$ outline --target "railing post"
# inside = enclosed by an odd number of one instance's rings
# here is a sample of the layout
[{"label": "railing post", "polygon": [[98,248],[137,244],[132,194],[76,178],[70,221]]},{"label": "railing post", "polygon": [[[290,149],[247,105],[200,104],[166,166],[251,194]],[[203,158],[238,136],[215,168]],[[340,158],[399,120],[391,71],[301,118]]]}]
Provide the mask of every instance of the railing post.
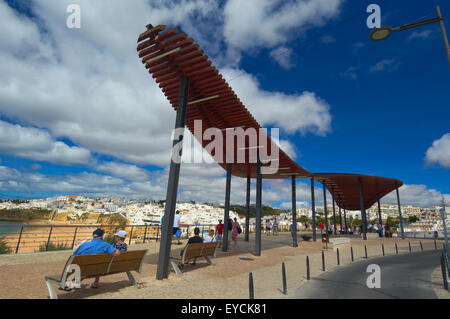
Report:
[{"label": "railing post", "polygon": [[51,227],[50,230],[48,240],[46,246],[46,251],[48,251],[48,249],[51,237],[53,227]]},{"label": "railing post", "polygon": [[72,244],[71,249],[75,248],[74,247],[75,242],[76,238],[77,231],[78,227],[76,227],[74,233],[73,241]]},{"label": "railing post", "polygon": [[132,236],[133,232],[134,226],[132,226],[130,234],[129,245],[131,245]]},{"label": "railing post", "polygon": [[23,230],[23,225],[21,228],[20,234],[18,240],[18,241],[16,248],[16,253],[15,251],[16,255],[18,252],[21,239]]},{"label": "railing post", "polygon": [[147,224],[145,227],[144,236],[143,243],[145,243],[146,236],[147,232]]}]

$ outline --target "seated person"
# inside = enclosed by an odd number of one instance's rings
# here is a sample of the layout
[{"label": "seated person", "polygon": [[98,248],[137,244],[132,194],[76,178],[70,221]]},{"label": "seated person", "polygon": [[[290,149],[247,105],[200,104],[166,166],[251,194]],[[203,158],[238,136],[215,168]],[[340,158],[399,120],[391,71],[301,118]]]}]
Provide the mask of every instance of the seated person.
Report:
[{"label": "seated person", "polygon": [[204,234],[203,242],[206,243],[210,243],[215,242],[214,237],[214,233],[215,233],[214,229],[210,229],[209,233],[205,235]]},{"label": "seated person", "polygon": [[126,252],[127,250],[127,245],[124,241],[127,234],[126,231],[122,230],[121,230],[114,234],[115,238],[115,242],[116,241],[112,246],[119,250],[121,252]]},{"label": "seated person", "polygon": [[[188,243],[186,244],[197,243],[203,243],[203,237],[202,239],[199,235],[200,233],[200,229],[197,227],[195,227],[194,230],[194,236],[189,238]],[[180,256],[182,256],[185,248],[183,248],[180,252]],[[196,258],[194,258],[194,261],[190,263],[194,265],[195,265],[196,261]],[[182,266],[184,265],[179,265]]]},{"label": "seated person", "polygon": [[[120,251],[108,243],[103,241],[104,231],[100,229],[96,229],[93,233],[93,240],[89,241],[90,242],[85,242],[76,249],[73,255],[79,255],[96,254],[107,253],[116,256],[120,255]],[[99,278],[100,277],[96,277],[94,283],[90,286],[93,288],[98,288]]]}]

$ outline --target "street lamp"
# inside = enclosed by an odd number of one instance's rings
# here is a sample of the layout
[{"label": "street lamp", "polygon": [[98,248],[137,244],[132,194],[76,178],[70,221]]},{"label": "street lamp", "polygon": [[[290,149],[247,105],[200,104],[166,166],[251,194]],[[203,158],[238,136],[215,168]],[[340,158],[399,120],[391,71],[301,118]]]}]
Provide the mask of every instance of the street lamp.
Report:
[{"label": "street lamp", "polygon": [[387,38],[394,32],[401,31],[428,24],[439,22],[443,38],[445,48],[449,65],[450,67],[450,48],[443,20],[444,19],[441,13],[439,6],[436,6],[437,17],[430,19],[418,22],[407,24],[396,28],[392,28],[388,26],[383,26],[379,28],[372,30],[369,36],[371,40],[375,41],[379,41],[383,40]]}]

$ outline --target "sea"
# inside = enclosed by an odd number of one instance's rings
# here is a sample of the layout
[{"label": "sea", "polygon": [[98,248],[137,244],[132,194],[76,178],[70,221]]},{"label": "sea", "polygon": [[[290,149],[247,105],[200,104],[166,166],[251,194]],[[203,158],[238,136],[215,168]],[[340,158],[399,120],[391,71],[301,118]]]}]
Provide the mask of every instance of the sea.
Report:
[{"label": "sea", "polygon": [[17,233],[20,232],[21,227],[21,223],[8,221],[4,221],[0,220],[0,237],[4,235]]}]

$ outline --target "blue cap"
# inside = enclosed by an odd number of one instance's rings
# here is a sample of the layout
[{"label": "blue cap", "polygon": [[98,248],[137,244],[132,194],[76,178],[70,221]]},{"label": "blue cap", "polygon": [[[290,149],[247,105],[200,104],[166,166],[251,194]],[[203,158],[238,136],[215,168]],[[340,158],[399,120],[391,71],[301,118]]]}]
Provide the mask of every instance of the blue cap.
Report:
[{"label": "blue cap", "polygon": [[104,235],[104,231],[101,229],[96,229],[93,233],[93,237],[95,238],[99,238],[103,236]]}]

